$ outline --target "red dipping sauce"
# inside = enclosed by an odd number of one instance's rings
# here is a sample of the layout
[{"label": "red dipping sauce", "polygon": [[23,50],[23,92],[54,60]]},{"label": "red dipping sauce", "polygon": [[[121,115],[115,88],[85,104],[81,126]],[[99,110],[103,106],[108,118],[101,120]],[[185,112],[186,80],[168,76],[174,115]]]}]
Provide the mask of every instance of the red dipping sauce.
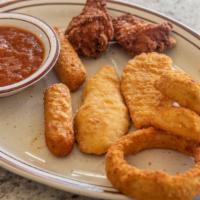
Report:
[{"label": "red dipping sauce", "polygon": [[0,87],[9,85],[20,81],[26,78],[34,73],[41,65],[43,61],[45,52],[44,47],[39,38],[35,35],[27,31],[18,28],[12,27],[0,26]]}]

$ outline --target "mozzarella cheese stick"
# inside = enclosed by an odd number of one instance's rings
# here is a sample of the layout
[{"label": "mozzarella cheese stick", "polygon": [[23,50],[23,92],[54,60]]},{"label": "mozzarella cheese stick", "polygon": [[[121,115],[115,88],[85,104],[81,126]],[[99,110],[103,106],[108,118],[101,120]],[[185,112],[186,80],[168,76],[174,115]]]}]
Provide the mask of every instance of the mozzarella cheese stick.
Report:
[{"label": "mozzarella cheese stick", "polygon": [[60,84],[55,84],[51,86],[45,91],[44,98],[44,105],[45,127],[45,133],[46,143],[49,149],[54,155],[59,156],[65,156],[69,154],[71,152],[74,142],[73,120],[72,113],[71,98],[69,90],[65,84],[59,83]]},{"label": "mozzarella cheese stick", "polygon": [[78,56],[76,52],[68,40],[65,36],[61,29],[57,28],[55,28],[55,30],[58,36],[60,42],[60,46],[61,46],[59,58],[55,67],[56,72],[58,77],[61,82],[67,85],[71,92],[75,91],[82,85],[86,78],[86,70],[83,64]]}]

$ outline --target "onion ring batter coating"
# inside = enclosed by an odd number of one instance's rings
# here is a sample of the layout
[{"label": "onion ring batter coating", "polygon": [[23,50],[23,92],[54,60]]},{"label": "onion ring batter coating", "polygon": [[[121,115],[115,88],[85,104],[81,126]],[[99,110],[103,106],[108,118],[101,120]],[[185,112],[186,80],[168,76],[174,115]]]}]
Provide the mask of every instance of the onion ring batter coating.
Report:
[{"label": "onion ring batter coating", "polygon": [[[107,176],[115,188],[130,197],[134,198],[138,200],[190,200],[200,192],[200,151],[199,144],[191,140],[188,140],[182,137],[166,133],[167,132],[160,131],[153,128],[149,128],[147,129],[142,129],[131,133],[125,136],[118,140],[118,142],[111,146],[106,156],[106,170]],[[152,148],[162,148],[176,150],[180,152],[194,157],[195,161],[195,166],[188,171],[175,175],[170,175],[162,171],[141,170],[133,166],[128,164],[124,157],[129,154],[134,154],[139,152],[145,149],[150,149]]]},{"label": "onion ring batter coating", "polygon": [[194,80],[187,74],[179,70],[174,71],[173,69],[173,71],[169,71],[162,75],[160,79],[155,83],[155,87],[164,95],[176,101],[182,106],[183,106],[192,110],[199,114],[200,114],[200,82],[198,82]]}]

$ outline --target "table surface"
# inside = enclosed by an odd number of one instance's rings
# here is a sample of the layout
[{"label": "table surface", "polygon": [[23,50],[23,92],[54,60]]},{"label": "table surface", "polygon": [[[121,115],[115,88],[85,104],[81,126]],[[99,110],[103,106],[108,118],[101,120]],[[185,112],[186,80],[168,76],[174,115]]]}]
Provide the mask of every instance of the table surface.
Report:
[{"label": "table surface", "polygon": [[[34,182],[13,174],[1,168],[0,169],[0,200],[24,200],[28,199],[35,200],[93,200],[90,198],[84,197],[57,190],[40,184]],[[135,3],[158,11],[167,15],[174,18],[174,19],[178,20],[192,28],[198,32],[200,32],[200,5],[199,0],[129,0],[129,2]]]}]

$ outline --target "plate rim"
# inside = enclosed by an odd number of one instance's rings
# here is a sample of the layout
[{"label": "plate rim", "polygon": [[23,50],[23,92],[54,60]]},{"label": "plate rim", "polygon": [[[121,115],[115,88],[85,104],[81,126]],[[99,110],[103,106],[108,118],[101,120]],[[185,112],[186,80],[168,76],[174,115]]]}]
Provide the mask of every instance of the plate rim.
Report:
[{"label": "plate rim", "polygon": [[[92,191],[89,187],[93,185],[91,184],[83,183],[83,187],[81,189],[76,187],[78,183],[79,187],[81,182],[76,183],[76,180],[72,180],[66,177],[66,178],[59,177],[52,173],[50,174],[38,168],[33,166],[29,166],[29,165],[11,156],[0,150],[0,166],[14,173],[24,177],[46,185],[72,193],[74,193],[85,196],[89,197],[105,199],[128,200],[129,198],[119,193],[112,191],[114,192],[104,190],[98,191],[97,187],[95,192],[95,185]],[[150,9],[144,7],[124,0],[108,0],[108,2],[125,6],[129,6],[135,9],[137,9],[143,12],[149,13],[171,22],[187,32],[199,40],[200,40],[200,35],[197,31],[182,23],[177,20],[165,15],[157,11]],[[21,2],[26,1],[35,1],[33,0],[12,0],[8,2],[0,2],[0,8],[1,8]],[[196,46],[199,50],[200,50],[200,46]]]},{"label": "plate rim", "polygon": [[[158,11],[154,10],[150,8],[147,8],[138,4],[130,2],[128,2],[125,0],[107,0],[108,2],[117,4],[122,5],[129,6],[133,8],[135,8],[142,11],[150,13],[167,20],[171,22],[172,22],[178,26],[182,28],[191,34],[195,37],[200,40],[200,33],[199,33],[195,30],[187,25],[181,22],[180,21],[168,16],[165,14]],[[27,1],[34,1],[32,0],[11,0],[8,2],[0,2],[0,8],[2,8],[6,6],[12,5],[20,2]]]}]

